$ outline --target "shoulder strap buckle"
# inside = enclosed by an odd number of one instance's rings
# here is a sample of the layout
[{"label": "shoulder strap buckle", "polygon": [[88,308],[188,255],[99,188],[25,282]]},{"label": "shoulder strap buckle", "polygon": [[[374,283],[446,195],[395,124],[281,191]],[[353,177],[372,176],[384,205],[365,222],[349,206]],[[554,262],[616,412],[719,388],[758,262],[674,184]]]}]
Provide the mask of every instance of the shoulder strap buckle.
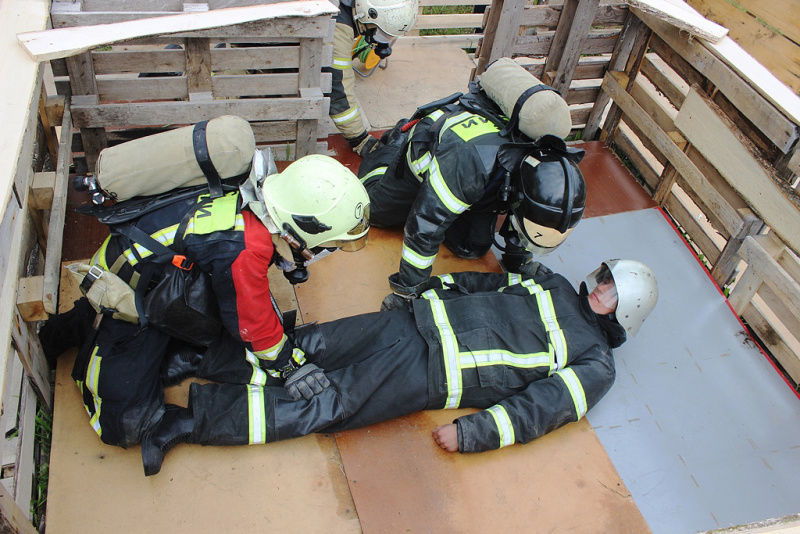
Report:
[{"label": "shoulder strap buckle", "polygon": [[172,257],[171,263],[176,267],[182,270],[187,270],[185,271],[191,270],[193,266],[193,262],[191,262],[183,255],[179,255],[177,254]]}]

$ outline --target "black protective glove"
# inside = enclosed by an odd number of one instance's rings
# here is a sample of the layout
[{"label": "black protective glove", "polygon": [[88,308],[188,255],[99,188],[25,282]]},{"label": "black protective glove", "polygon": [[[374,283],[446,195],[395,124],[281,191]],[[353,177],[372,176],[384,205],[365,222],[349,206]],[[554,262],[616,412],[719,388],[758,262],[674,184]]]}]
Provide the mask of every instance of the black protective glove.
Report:
[{"label": "black protective glove", "polygon": [[309,401],[315,395],[320,393],[326,388],[331,385],[323,370],[314,364],[307,363],[287,376],[284,386],[290,395],[294,400],[298,400],[302,397]]},{"label": "black protective glove", "polygon": [[381,305],[380,311],[403,310],[408,312],[412,312],[412,296],[405,297],[395,293],[391,293],[386,296]]},{"label": "black protective glove", "polygon": [[553,271],[544,265],[537,261],[532,261],[520,266],[518,271],[519,273],[530,277],[534,277],[538,275],[552,274]]}]

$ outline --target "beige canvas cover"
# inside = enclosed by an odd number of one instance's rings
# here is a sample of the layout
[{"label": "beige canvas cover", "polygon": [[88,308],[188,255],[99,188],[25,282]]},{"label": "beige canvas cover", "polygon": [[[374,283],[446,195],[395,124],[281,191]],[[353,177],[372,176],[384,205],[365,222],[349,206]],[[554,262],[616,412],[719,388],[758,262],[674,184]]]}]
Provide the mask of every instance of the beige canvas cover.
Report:
[{"label": "beige canvas cover", "polygon": [[[193,125],[127,142],[101,151],[97,164],[97,183],[110,197],[121,201],[137,196],[157,195],[176,188],[205,184],[206,179],[196,159],[192,141]],[[222,180],[247,172],[255,150],[255,140],[250,124],[239,116],[226,115],[210,120],[206,129],[206,139],[211,160]]]},{"label": "beige canvas cover", "polygon": [[91,305],[99,312],[103,309],[112,309],[117,310],[112,316],[113,318],[133,323],[139,323],[139,317],[135,304],[135,295],[134,290],[114,273],[104,270],[99,267],[80,262],[67,265],[68,271],[80,286],[90,269],[97,278],[85,294]]},{"label": "beige canvas cover", "polygon": [[[567,102],[555,91],[545,90],[533,94],[525,103],[520,111],[518,127],[522,133],[535,140],[546,134],[551,134],[565,139],[571,129],[571,118]],[[489,97],[500,106],[506,116],[510,116],[520,95],[531,87],[542,84],[542,82],[510,58],[500,58],[491,64],[480,78],[480,85]]]}]

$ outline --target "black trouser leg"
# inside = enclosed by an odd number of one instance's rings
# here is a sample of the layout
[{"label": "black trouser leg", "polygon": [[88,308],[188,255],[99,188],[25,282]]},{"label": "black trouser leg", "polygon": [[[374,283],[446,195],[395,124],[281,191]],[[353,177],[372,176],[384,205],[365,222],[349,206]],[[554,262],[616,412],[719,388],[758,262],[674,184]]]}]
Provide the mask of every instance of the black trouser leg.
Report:
[{"label": "black trouser leg", "polygon": [[293,400],[283,387],[238,386],[213,384],[201,385],[193,384],[189,394],[196,423],[193,442],[208,444],[244,444],[287,439],[321,431],[332,431],[359,427],[425,409],[428,405],[428,345],[418,332],[412,315],[404,311],[395,311],[362,315],[316,326],[299,332],[295,342],[306,350],[307,357],[325,370],[332,386],[310,399]]},{"label": "black trouser leg", "polygon": [[403,169],[398,169],[397,176],[383,176],[367,179],[364,184],[370,199],[370,224],[379,227],[387,227],[404,225],[420,189],[420,183],[417,179],[406,167],[403,162]]}]

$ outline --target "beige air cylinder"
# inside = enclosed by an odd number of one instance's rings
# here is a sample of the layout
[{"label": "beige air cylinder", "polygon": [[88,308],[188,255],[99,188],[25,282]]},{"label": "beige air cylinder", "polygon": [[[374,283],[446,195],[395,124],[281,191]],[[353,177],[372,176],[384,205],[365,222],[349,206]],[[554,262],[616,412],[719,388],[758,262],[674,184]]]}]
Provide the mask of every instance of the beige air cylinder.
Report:
[{"label": "beige air cylinder", "polygon": [[[555,135],[564,139],[571,131],[571,118],[567,102],[554,91],[544,90],[535,93],[529,97],[521,109],[519,116],[518,129],[533,140],[537,139],[546,134]],[[532,87],[543,83],[510,58],[500,58],[490,65],[480,78],[480,86],[491,99],[499,105],[505,115],[509,118],[520,95]]]},{"label": "beige air cylinder", "polygon": [[[122,201],[133,197],[155,195],[180,187],[186,187],[207,183],[196,157],[193,142],[193,125],[134,140],[102,150],[97,161],[97,184],[112,198]],[[255,149],[255,139],[249,123],[239,116],[226,115],[208,121],[206,128],[206,141],[211,162],[223,180],[244,173],[249,169]]]}]

